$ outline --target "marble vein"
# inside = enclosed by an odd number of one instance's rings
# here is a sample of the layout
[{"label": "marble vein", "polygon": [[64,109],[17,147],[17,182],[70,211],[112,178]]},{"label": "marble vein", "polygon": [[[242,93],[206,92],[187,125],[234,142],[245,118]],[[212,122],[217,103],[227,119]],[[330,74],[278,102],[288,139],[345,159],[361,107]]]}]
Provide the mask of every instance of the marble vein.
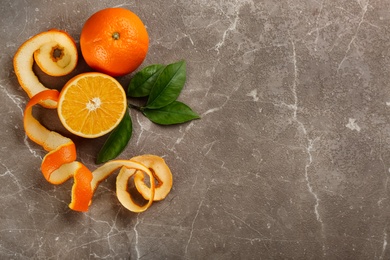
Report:
[{"label": "marble vein", "polygon": [[222,37],[221,41],[216,44],[215,47],[214,47],[218,54],[219,54],[219,50],[225,43],[226,38],[229,33],[229,32],[234,31],[236,30],[238,19],[239,21],[239,16],[238,11],[233,21],[230,25],[224,32],[222,36]]},{"label": "marble vein", "polygon": [[[102,237],[90,240],[87,241],[89,242],[82,243],[68,249],[63,250],[65,255],[73,251],[77,251],[77,249],[82,248],[84,248],[93,244],[98,244],[102,242],[107,242],[110,238],[115,237],[121,235],[121,232],[108,236]],[[112,252],[107,252],[107,257],[109,257]],[[56,254],[56,256],[59,256],[59,254]],[[111,251],[110,249],[109,251]]]},{"label": "marble vein", "polygon": [[[319,27],[319,19],[321,16],[323,10],[324,4],[324,0],[322,0],[320,6],[318,13],[318,14],[315,21],[316,27],[314,31],[316,32],[316,37],[314,43],[314,50],[317,51],[317,46],[320,35],[320,31],[325,28],[329,26],[333,22],[327,22],[325,26]],[[311,35],[312,33],[313,32],[308,33]]]},{"label": "marble vein", "polygon": [[[27,25],[29,21],[28,20],[28,9],[29,8],[25,7],[24,10],[25,15],[25,19],[24,21],[22,30],[20,30],[18,36],[15,38],[19,38],[25,30]],[[26,0],[24,0],[26,6],[27,6],[28,5]]]},{"label": "marble vein", "polygon": [[[13,174],[12,170],[9,169],[5,164],[1,163],[1,165],[5,168],[5,172],[4,173],[0,173],[0,177],[3,177],[8,176],[12,179],[13,183],[15,183],[18,188],[18,191],[15,193],[17,193],[24,189],[24,188],[20,183],[17,177]],[[6,195],[8,197],[9,195],[10,194]]]},{"label": "marble vein", "polygon": [[[313,157],[312,153],[313,149],[313,143],[319,138],[313,139],[309,138],[307,130],[304,124],[299,120],[297,115],[298,109],[298,103],[299,103],[297,90],[298,82],[298,73],[297,56],[295,42],[291,39],[292,51],[292,60],[294,72],[294,77],[292,85],[292,92],[294,99],[294,103],[290,105],[293,112],[292,120],[297,123],[298,127],[302,134],[305,138],[307,142],[305,149],[307,154],[307,162],[304,169],[304,175],[307,187],[309,192],[313,197],[315,199],[314,212],[317,221],[320,223],[322,235],[324,230],[324,226],[319,210],[320,203],[320,199],[318,195],[314,190],[309,174],[309,170],[313,162]],[[324,245],[323,248],[324,251]]]},{"label": "marble vein", "polygon": [[[237,30],[237,26],[240,19],[239,15],[240,13],[240,8],[245,5],[248,4],[253,7],[254,5],[253,1],[246,1],[240,0],[232,3],[226,3],[227,8],[224,11],[222,3],[216,4],[218,5],[214,7],[220,10],[223,15],[229,20],[230,20],[229,26],[223,32],[220,41],[216,43],[213,49],[219,54],[220,52],[221,47],[223,47],[226,43],[226,41],[230,33],[234,32]],[[214,21],[208,25],[209,27],[216,23],[221,21],[218,19]],[[231,8],[228,8],[230,4]]]},{"label": "marble vein", "polygon": [[233,214],[225,210],[224,211],[225,213],[231,217],[237,220],[248,228],[253,231],[261,237],[255,239],[257,239],[262,240],[267,239],[260,231],[254,228],[249,224],[245,222],[246,221]]},{"label": "marble vein", "polygon": [[24,107],[25,103],[24,98],[23,98],[20,96],[12,94],[9,90],[8,92],[7,86],[2,84],[2,82],[5,80],[1,80],[0,83],[0,87],[1,89],[10,100],[15,104],[17,108],[21,113],[23,116],[24,111]]},{"label": "marble vein", "polygon": [[345,61],[348,57],[349,51],[350,53],[351,46],[355,41],[357,37],[362,24],[364,22],[364,18],[368,9],[369,3],[369,1],[367,1],[367,2],[363,7],[360,1],[359,4],[361,6],[362,10],[362,14],[360,18],[360,20],[354,34],[351,39],[348,45],[343,58],[339,64],[337,70],[337,74]]},{"label": "marble vein", "polygon": [[[90,215],[89,216],[92,220],[98,223],[102,222],[102,223],[106,224],[109,228],[109,230],[105,235],[107,239],[107,243],[108,247],[111,252],[115,252],[114,246],[111,243],[111,238],[125,232],[118,229],[116,224],[118,219],[118,216],[121,210],[122,209],[118,209],[116,213],[115,217],[112,222],[112,224],[111,225],[108,221],[104,221],[96,220]],[[94,230],[95,231],[97,235],[99,235],[99,231],[97,229],[96,231]],[[106,256],[114,257],[113,253],[109,255]]]},{"label": "marble vein", "polygon": [[387,234],[387,227],[386,227],[383,232],[383,240],[382,251],[380,257],[380,259],[384,259],[388,243],[387,238],[388,237]]},{"label": "marble vein", "polygon": [[204,145],[203,148],[203,149],[207,149],[207,151],[203,154],[206,156],[209,154],[213,147],[218,141],[216,140],[213,141]]},{"label": "marble vein", "polygon": [[186,243],[185,250],[184,249],[185,254],[186,256],[188,252],[188,248],[191,242],[193,235],[194,230],[194,226],[200,211],[204,201],[204,197],[200,202],[197,209],[196,213],[192,221],[191,226],[189,237]]},{"label": "marble vein", "polygon": [[139,144],[141,140],[141,138],[143,134],[146,130],[146,128],[143,123],[144,122],[141,122],[139,118],[140,117],[137,113],[136,118],[137,122],[140,127],[140,132],[139,130],[138,137],[136,143],[136,145],[140,145]]},{"label": "marble vein", "polygon": [[[13,103],[21,113],[21,117],[23,117],[24,111],[24,106],[26,102],[23,100],[25,99],[17,95],[12,94],[7,88],[4,84],[0,84],[0,88]],[[24,140],[25,145],[27,146],[31,154],[32,152],[33,156],[42,160],[43,157],[38,154],[32,146],[31,146],[28,138],[27,135],[25,135]],[[1,81],[0,82],[1,83],[2,83],[3,80]]]},{"label": "marble vein", "polygon": [[140,259],[139,242],[139,235],[138,230],[137,228],[140,222],[139,221],[139,214],[138,215],[137,213],[136,222],[133,228],[135,235],[135,244],[134,246],[137,258],[138,259]]}]

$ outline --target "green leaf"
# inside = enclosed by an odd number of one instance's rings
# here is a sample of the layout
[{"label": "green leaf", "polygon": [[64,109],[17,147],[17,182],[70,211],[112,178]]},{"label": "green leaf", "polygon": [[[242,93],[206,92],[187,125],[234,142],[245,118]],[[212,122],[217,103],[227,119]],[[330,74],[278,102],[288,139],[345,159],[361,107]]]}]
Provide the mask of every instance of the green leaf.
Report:
[{"label": "green leaf", "polygon": [[115,158],[124,150],[128,143],[131,137],[132,133],[132,123],[131,118],[128,111],[127,111],[124,116],[120,123],[110,134],[103,146],[98,154],[96,162],[98,164],[103,163]]},{"label": "green leaf", "polygon": [[150,92],[152,87],[156,81],[156,80],[165,67],[165,65],[159,64],[154,64],[156,65],[151,65],[144,68],[135,74],[133,78],[131,80],[129,84],[128,91],[127,95],[130,97],[143,97],[148,96]]},{"label": "green leaf", "polygon": [[176,100],[180,93],[185,83],[186,79],[186,64],[184,60],[178,62],[167,65],[160,74],[152,88],[145,108],[152,109],[158,109],[163,107],[171,103]]},{"label": "green leaf", "polygon": [[143,114],[149,119],[153,122],[159,124],[163,125],[167,125],[178,124],[193,120],[194,119],[200,119],[199,115],[190,108],[190,107],[183,103],[178,101],[174,101],[167,106],[157,109],[153,109],[143,108]]}]

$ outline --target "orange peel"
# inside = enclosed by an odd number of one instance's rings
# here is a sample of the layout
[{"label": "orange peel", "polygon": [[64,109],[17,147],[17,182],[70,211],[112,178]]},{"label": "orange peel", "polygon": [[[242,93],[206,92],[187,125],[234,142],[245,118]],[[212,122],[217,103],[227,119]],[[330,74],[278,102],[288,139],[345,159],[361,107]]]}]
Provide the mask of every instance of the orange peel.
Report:
[{"label": "orange peel", "polygon": [[[135,161],[144,165],[151,170],[153,176],[157,181],[155,188],[155,193],[154,197],[152,197],[154,201],[159,201],[164,199],[169,193],[172,187],[172,183],[173,179],[170,169],[165,162],[164,159],[156,155],[146,154],[147,155],[142,155],[131,158],[131,161]],[[140,171],[136,171],[134,178],[134,182],[137,190],[146,200],[150,200],[150,188],[146,184],[144,180],[144,174]]]},{"label": "orange peel", "polygon": [[[149,198],[154,198],[155,188],[155,183],[152,172],[145,166],[140,163],[130,160],[114,160],[106,163],[94,171],[93,172],[94,177],[91,183],[92,188],[96,188],[99,182],[106,178],[114,171],[120,168],[122,168],[117,177],[116,184],[116,191],[117,197],[121,204],[126,208],[131,211],[136,212],[142,212],[149,208],[152,205],[153,199],[148,199],[148,201],[145,205],[141,206],[136,203],[132,198],[130,194],[127,189],[128,183],[129,178],[134,175],[136,171],[141,171],[149,176],[150,180]],[[126,171],[122,171],[125,167]]]},{"label": "orange peel", "polygon": [[[42,71],[51,76],[62,76],[70,73],[76,67],[78,59],[78,54],[76,45],[74,40],[67,32],[55,29],[51,29],[51,30],[40,33],[32,37],[21,45],[14,56],[13,63],[16,76],[21,86],[30,98],[42,91],[48,89],[39,80],[32,69],[34,61],[34,59]],[[49,108],[55,108],[57,103],[51,100],[47,100],[40,105]]]},{"label": "orange peel", "polygon": [[[57,90],[52,90],[43,86],[32,71],[32,56],[33,52],[38,65],[43,66],[41,70],[59,75],[63,72],[72,70],[72,61],[68,64],[66,60],[62,62],[52,61],[65,70],[58,74],[53,68],[46,68],[54,65],[46,60],[48,49],[59,38],[52,35],[59,33],[68,41],[70,36],[58,30],[48,31],[33,37],[20,47],[14,59],[15,72],[22,87],[30,97],[24,112],[23,123],[26,134],[31,140],[41,146],[48,152],[44,157],[41,164],[41,171],[44,177],[49,183],[57,185],[73,178],[70,207],[74,211],[87,211],[92,201],[93,195],[99,183],[118,169],[121,169],[117,177],[116,186],[118,200],[127,209],[134,212],[142,212],[149,208],[155,200],[162,200],[169,192],[172,185],[172,174],[162,158],[154,155],[147,155],[134,157],[129,160],[117,160],[109,161],[92,172],[83,164],[77,160],[76,146],[72,140],[46,128],[33,115],[33,107],[38,104],[51,109],[57,108],[60,94]],[[127,189],[129,179],[134,176],[136,188],[147,201],[146,205],[139,205],[132,198]],[[148,175],[150,180],[150,188],[144,183],[144,174]],[[43,46],[39,51],[33,49]],[[28,72],[21,72],[24,68]],[[154,180],[158,181],[157,187]],[[74,58],[74,54],[69,55]]]},{"label": "orange peel", "polygon": [[77,162],[73,162],[71,165],[76,167],[73,172],[74,182],[72,188],[72,200],[68,207],[76,211],[84,211],[82,212],[88,211],[89,206],[91,203],[93,195],[93,191],[91,185],[91,181],[93,177],[91,172],[86,166],[81,163]]},{"label": "orange peel", "polygon": [[92,174],[84,165],[76,161],[76,149],[72,140],[46,128],[37,120],[33,117],[32,110],[33,106],[43,101],[50,100],[54,102],[58,102],[58,92],[53,90],[44,90],[31,98],[27,104],[24,114],[24,126],[27,136],[36,143],[42,146],[48,152],[44,157],[41,164],[41,170],[45,178],[49,183],[56,184],[60,184],[66,181],[72,177],[74,178],[74,183],[72,189],[72,198],[69,207],[74,210],[83,211],[87,210],[93,195],[91,184]]},{"label": "orange peel", "polygon": [[24,113],[24,128],[28,137],[36,143],[43,147],[46,151],[50,151],[72,140],[66,138],[56,132],[47,129],[38,122],[32,115],[32,107],[39,103],[44,103],[50,101],[57,103],[59,92],[56,90],[45,90],[32,97],[26,106]]}]

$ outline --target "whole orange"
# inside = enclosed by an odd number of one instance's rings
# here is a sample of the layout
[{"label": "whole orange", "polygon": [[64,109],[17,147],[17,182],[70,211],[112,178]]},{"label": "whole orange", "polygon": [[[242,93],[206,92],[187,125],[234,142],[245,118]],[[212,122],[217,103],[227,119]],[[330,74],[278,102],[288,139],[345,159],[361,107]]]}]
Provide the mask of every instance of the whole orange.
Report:
[{"label": "whole orange", "polygon": [[138,16],[130,10],[122,8],[106,8],[95,13],[86,21],[82,29],[80,37],[80,44],[82,55],[88,65],[95,70],[105,73],[111,76],[121,76],[130,73],[139,67],[145,58],[148,50],[149,40],[147,31],[144,24]]}]

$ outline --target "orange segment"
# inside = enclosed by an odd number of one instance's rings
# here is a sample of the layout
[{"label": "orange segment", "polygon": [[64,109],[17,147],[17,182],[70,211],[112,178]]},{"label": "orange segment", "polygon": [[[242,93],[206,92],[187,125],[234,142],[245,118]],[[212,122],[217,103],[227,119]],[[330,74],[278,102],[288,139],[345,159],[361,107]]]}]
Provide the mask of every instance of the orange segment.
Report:
[{"label": "orange segment", "polygon": [[[37,63],[41,70],[52,76],[59,76],[68,74],[76,67],[78,58],[77,48],[75,42],[71,36],[65,32],[60,30],[53,29],[48,31],[37,34],[22,44],[19,48],[14,56],[13,62],[15,73],[22,88],[23,88],[30,98],[41,91],[49,89],[42,84],[34,73],[32,69],[35,57]],[[47,100],[41,103],[44,107],[52,108],[56,108],[56,102],[52,100]]]},{"label": "orange segment", "polygon": [[58,115],[64,127],[72,133],[79,136],[89,138],[93,138],[101,136],[111,131],[118,125],[127,109],[127,101],[125,91],[118,81],[107,75],[95,72],[88,72],[76,76],[66,83],[60,95],[58,103]]}]

